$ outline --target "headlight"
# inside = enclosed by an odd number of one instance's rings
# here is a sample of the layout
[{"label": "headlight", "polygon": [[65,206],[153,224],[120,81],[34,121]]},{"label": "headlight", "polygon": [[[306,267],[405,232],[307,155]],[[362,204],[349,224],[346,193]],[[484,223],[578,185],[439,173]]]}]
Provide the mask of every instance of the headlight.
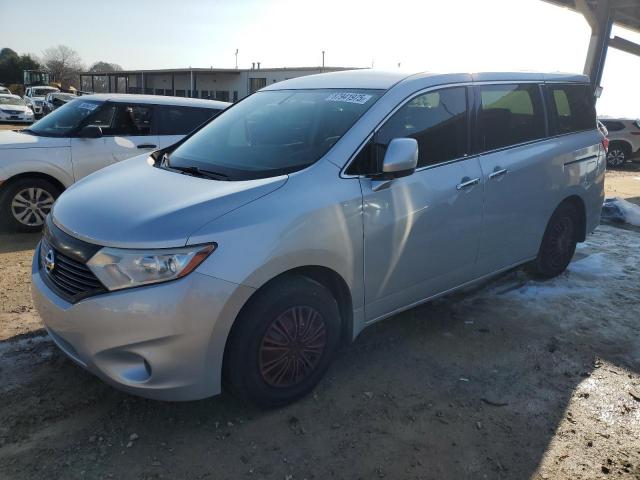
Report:
[{"label": "headlight", "polygon": [[172,249],[145,250],[122,249],[106,247],[97,252],[89,261],[87,265],[103,284],[110,290],[117,290],[132,287],[168,281],[183,277],[191,272],[207,258],[215,249],[215,244],[210,244]]}]

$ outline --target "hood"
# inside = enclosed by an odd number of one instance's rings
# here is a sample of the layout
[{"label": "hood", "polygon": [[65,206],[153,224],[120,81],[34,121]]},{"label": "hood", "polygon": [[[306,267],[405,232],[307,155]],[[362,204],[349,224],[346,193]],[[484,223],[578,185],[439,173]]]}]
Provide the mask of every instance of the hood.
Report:
[{"label": "hood", "polygon": [[1,105],[0,106],[0,110],[9,111],[18,111],[23,112],[32,110],[27,106],[25,105],[11,105],[3,104]]},{"label": "hood", "polygon": [[47,137],[34,135],[17,131],[0,131],[0,150],[11,149],[34,148],[45,148],[68,147],[70,144],[70,139],[63,137]]},{"label": "hood", "polygon": [[288,176],[246,181],[221,181],[199,178],[168,171],[152,166],[146,155],[134,158],[109,167],[87,177],[70,188],[55,203],[52,215],[54,223],[69,234],[83,240],[100,245],[127,248],[163,248],[184,246],[190,235],[204,225],[229,212],[272,192],[286,183]]}]

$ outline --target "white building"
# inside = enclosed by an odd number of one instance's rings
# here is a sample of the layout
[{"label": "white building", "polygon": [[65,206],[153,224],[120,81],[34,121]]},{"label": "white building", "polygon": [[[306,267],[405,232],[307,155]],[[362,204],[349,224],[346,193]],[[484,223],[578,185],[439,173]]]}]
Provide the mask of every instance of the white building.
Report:
[{"label": "white building", "polygon": [[140,70],[125,70],[116,72],[102,73],[85,72],[80,74],[80,90],[90,92],[139,93],[213,99],[234,102],[270,84],[296,77],[327,72],[353,69],[340,67],[261,68],[259,63],[256,68],[247,69],[186,68],[182,69]]}]

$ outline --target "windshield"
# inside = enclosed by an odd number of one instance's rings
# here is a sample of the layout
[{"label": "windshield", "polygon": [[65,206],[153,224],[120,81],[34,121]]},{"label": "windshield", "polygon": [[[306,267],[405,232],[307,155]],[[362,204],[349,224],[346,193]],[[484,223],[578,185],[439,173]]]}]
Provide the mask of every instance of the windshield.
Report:
[{"label": "windshield", "polygon": [[258,92],[220,115],[177,148],[169,157],[170,167],[183,168],[194,167],[223,174],[233,180],[269,177],[299,170],[312,164],[322,157],[352,126],[356,121],[384,92],[377,90],[287,90]]},{"label": "windshield", "polygon": [[103,104],[101,102],[76,99],[62,106],[35,123],[26,130],[34,133],[38,135],[46,136],[63,137],[68,135],[82,124],[84,120],[94,113]]},{"label": "windshield", "polygon": [[17,105],[24,106],[25,104],[23,100],[21,98],[17,97],[0,97],[0,105]]},{"label": "windshield", "polygon": [[56,100],[60,100],[67,101],[77,98],[77,96],[73,94],[65,93],[52,93],[54,94],[50,94],[50,101]]},{"label": "windshield", "polygon": [[36,88],[32,89],[32,96],[37,97],[43,97],[47,95],[49,93],[57,91],[56,89],[46,88]]}]

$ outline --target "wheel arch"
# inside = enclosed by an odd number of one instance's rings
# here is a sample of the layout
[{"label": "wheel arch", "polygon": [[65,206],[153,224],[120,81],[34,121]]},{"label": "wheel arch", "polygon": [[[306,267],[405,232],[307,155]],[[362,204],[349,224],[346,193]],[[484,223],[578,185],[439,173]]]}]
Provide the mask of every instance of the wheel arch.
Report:
[{"label": "wheel arch", "polygon": [[631,143],[627,140],[623,139],[612,139],[611,141],[610,139],[609,150],[612,148],[617,144],[622,146],[630,156],[633,154],[633,147]]},{"label": "wheel arch", "polygon": [[[317,265],[306,265],[291,268],[276,275],[257,288],[246,301],[238,313],[236,318],[240,317],[242,313],[251,303],[254,298],[263,290],[286,277],[294,275],[299,275],[304,276],[322,285],[329,290],[337,302],[341,318],[341,344],[347,344],[352,340],[353,334],[353,305],[351,292],[346,281],[339,273],[329,267]],[[236,321],[234,319],[227,341],[236,325]]]},{"label": "wheel arch", "polygon": [[33,172],[25,172],[14,175],[6,180],[0,184],[0,193],[10,185],[17,181],[21,179],[28,178],[35,178],[49,181],[57,187],[59,188],[60,192],[63,192],[66,188],[62,181],[55,177],[47,173],[39,172],[31,171]]}]

